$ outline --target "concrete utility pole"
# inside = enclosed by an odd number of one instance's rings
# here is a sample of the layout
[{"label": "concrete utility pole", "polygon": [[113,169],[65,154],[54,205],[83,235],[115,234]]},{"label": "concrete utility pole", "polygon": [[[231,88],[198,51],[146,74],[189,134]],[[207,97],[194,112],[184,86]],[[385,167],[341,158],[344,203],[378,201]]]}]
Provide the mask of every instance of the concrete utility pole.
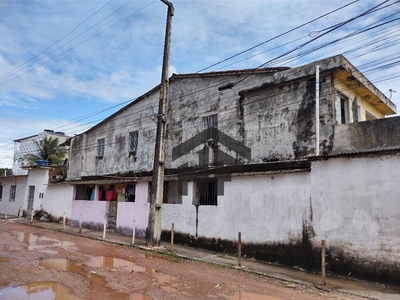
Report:
[{"label": "concrete utility pole", "polygon": [[164,154],[165,142],[166,114],[166,107],[168,91],[169,77],[168,79],[169,67],[169,58],[171,34],[171,25],[172,17],[174,14],[174,8],[172,3],[166,0],[160,0],[168,6],[165,38],[163,60],[162,72],[158,113],[157,120],[157,128],[152,182],[150,204],[148,224],[147,241],[147,246],[150,247],[160,245],[161,237],[161,209],[163,200],[164,178],[164,168],[165,152]]}]

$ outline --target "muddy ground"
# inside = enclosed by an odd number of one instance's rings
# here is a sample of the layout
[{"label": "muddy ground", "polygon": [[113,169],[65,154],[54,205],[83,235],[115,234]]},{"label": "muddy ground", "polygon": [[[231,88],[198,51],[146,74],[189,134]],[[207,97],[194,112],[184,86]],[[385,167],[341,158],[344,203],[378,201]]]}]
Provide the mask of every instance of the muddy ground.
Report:
[{"label": "muddy ground", "polygon": [[59,300],[96,299],[128,300],[139,299],[232,299],[239,300],[252,299],[256,300],[279,299],[364,299],[355,296],[334,292],[326,292],[310,285],[304,285],[272,279],[206,263],[176,259],[173,255],[161,256],[133,248],[117,246],[81,237],[19,224],[0,221],[0,299],[55,299]]}]

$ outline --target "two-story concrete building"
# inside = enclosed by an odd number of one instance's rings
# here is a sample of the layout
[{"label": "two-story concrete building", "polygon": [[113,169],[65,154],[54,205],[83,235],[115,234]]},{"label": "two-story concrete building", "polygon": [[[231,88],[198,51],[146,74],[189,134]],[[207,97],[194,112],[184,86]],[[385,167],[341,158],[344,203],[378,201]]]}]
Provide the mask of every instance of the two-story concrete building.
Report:
[{"label": "two-story concrete building", "polygon": [[[400,241],[393,230],[400,229],[400,208],[396,199],[395,169],[390,167],[400,163],[397,154],[400,140],[396,132],[400,125],[398,118],[383,118],[396,112],[396,106],[342,56],[338,55],[295,68],[274,68],[175,75],[170,78],[168,99],[165,190],[162,211],[162,228],[166,234],[174,222],[178,240],[211,248],[226,249],[233,246],[239,231],[243,234],[244,252],[257,258],[315,267],[320,241],[325,239],[330,247],[331,267],[342,272],[357,272],[357,267],[366,274],[374,274],[373,268],[360,268],[356,261],[373,262],[392,280],[398,264],[396,258],[400,253]],[[110,226],[130,235],[135,221],[136,234],[144,236],[147,227],[149,188],[152,174],[158,106],[159,86],[150,91],[87,131],[70,139],[68,181],[75,189],[71,215],[73,224],[81,218],[86,226],[101,228],[107,212]]]}]

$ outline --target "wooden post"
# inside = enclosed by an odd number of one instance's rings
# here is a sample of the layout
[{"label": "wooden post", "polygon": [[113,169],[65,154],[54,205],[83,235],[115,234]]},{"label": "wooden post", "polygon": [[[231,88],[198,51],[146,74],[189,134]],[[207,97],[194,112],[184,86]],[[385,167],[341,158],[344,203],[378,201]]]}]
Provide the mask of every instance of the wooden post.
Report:
[{"label": "wooden post", "polygon": [[326,285],[326,268],[325,270],[326,265],[325,258],[326,258],[325,253],[325,240],[322,240],[321,243],[322,248],[321,249],[321,269],[322,281],[322,285]]},{"label": "wooden post", "polygon": [[63,228],[65,231],[66,227],[66,214],[67,213],[63,212]]},{"label": "wooden post", "polygon": [[106,213],[104,218],[103,231],[103,239],[105,239],[106,235],[106,230],[108,217],[108,213]]},{"label": "wooden post", "polygon": [[33,224],[33,218],[34,212],[32,209],[30,219],[30,224]]},{"label": "wooden post", "polygon": [[241,237],[241,232],[238,232],[238,266],[241,267],[242,265],[242,248],[241,250],[242,246]]},{"label": "wooden post", "polygon": [[79,217],[79,234],[83,233],[82,232],[82,228],[81,217],[82,214],[80,212]]},{"label": "wooden post", "polygon": [[130,243],[134,244],[135,240],[135,232],[136,228],[135,224],[135,220],[133,220],[133,227],[132,232],[133,230],[132,235],[132,242]]},{"label": "wooden post", "polygon": [[170,251],[173,252],[174,250],[174,223],[172,223],[171,230],[171,240]]}]

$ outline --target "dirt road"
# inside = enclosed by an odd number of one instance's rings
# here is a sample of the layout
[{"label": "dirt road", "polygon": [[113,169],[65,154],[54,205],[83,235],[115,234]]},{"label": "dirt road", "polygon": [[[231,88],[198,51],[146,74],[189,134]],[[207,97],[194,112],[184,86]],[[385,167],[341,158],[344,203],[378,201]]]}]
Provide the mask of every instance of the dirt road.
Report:
[{"label": "dirt road", "polygon": [[55,299],[59,300],[96,299],[128,300],[141,299],[227,299],[242,300],[249,299],[256,300],[289,299],[363,299],[354,296],[332,292],[325,292],[314,287],[275,280],[232,269],[224,268],[204,263],[159,256],[136,249],[112,245],[80,237],[24,225],[0,221],[0,299]]}]

